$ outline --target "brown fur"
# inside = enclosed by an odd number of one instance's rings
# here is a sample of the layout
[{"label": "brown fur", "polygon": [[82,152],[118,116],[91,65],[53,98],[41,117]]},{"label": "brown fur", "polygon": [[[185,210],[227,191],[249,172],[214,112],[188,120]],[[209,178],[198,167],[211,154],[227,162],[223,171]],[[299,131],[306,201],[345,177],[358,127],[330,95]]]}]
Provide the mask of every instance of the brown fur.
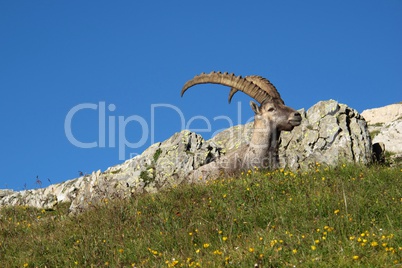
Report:
[{"label": "brown fur", "polygon": [[[223,174],[232,174],[242,170],[247,170],[257,168],[262,168],[275,169],[279,167],[278,149],[279,145],[279,140],[281,131],[290,131],[296,126],[300,125],[302,119],[300,113],[293,109],[285,105],[275,87],[267,80],[258,76],[252,76],[244,78],[234,77],[234,75],[229,75],[214,72],[208,75],[202,74],[189,81],[183,89],[182,94],[190,87],[196,84],[212,82],[230,86],[232,85],[229,101],[236,91],[241,91],[251,96],[257,96],[256,100],[262,102],[260,106],[251,100],[250,105],[255,114],[254,119],[253,133],[249,144],[223,156],[216,160],[200,167],[189,174],[193,182],[202,181],[215,178]],[[253,83],[246,86],[249,88],[242,88],[240,83],[233,86],[233,82],[234,78],[241,81],[244,85],[247,81]],[[258,87],[257,91],[248,89],[254,86]],[[224,81],[227,75],[228,82]],[[202,80],[202,82],[198,82],[197,79]]]}]

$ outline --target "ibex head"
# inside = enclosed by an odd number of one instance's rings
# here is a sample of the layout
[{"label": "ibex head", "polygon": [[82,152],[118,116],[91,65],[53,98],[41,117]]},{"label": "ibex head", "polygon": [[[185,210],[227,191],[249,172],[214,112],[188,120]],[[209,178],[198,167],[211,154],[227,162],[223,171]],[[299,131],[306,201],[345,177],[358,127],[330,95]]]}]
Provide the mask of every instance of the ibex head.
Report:
[{"label": "ibex head", "polygon": [[229,104],[235,92],[241,91],[253,98],[260,104],[260,106],[251,100],[250,105],[255,114],[255,127],[260,129],[267,128],[278,131],[291,131],[296,126],[300,125],[302,119],[300,113],[293,109],[285,105],[274,85],[264,78],[260,76],[249,76],[243,77],[232,74],[217,72],[212,72],[208,74],[203,73],[188,81],[183,87],[181,94],[182,96],[188,88],[198,84],[211,83],[225,85],[231,87],[229,95]]}]

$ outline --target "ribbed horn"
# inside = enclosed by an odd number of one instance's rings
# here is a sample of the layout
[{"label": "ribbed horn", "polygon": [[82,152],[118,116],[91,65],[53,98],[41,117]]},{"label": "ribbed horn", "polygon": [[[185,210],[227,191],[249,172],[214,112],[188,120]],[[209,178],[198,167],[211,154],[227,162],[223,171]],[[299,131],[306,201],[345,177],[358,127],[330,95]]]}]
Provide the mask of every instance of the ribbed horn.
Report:
[{"label": "ribbed horn", "polygon": [[191,87],[198,84],[207,84],[205,83],[219,84],[231,87],[232,89],[229,95],[229,104],[232,97],[237,91],[241,91],[253,98],[258,102],[261,103],[265,100],[273,97],[268,94],[268,92],[261,88],[258,84],[253,82],[252,80],[248,80],[240,76],[235,76],[232,72],[231,74],[218,72],[212,72],[208,74],[203,73],[186,82],[181,91],[181,96]]},{"label": "ribbed horn", "polygon": [[[284,104],[284,102],[281,97],[279,93],[273,84],[267,79],[263,77],[255,75],[250,75],[252,76],[247,76],[244,78],[248,81],[253,83],[266,92],[272,99],[276,99],[283,104]],[[232,87],[230,92],[229,95],[229,102],[230,102],[234,94],[238,91],[236,88]]]}]

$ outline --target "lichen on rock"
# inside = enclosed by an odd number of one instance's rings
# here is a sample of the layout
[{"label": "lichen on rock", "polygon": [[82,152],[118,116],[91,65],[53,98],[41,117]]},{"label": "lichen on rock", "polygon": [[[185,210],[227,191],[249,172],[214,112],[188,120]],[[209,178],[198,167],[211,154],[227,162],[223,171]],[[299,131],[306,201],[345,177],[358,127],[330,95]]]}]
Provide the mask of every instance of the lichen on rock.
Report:
[{"label": "lichen on rock", "polygon": [[[250,140],[253,123],[230,128],[219,133],[210,140],[204,140],[201,135],[186,130],[176,133],[166,141],[153,144],[141,154],[118,165],[108,168],[105,172],[98,171],[63,183],[52,185],[46,188],[19,192],[5,191],[0,192],[0,206],[11,205],[17,205],[32,206],[40,208],[53,209],[61,202],[71,202],[70,213],[78,213],[90,207],[101,204],[110,199],[117,198],[130,198],[140,193],[153,193],[162,189],[174,187],[183,183],[188,183],[186,175],[201,166],[210,162],[224,154],[247,144]],[[306,168],[318,162],[329,165],[336,165],[341,162],[356,162],[366,164],[371,162],[371,141],[366,122],[358,112],[344,104],[331,100],[320,102],[306,111],[303,109],[299,111],[302,116],[302,124],[290,132],[282,132],[279,151],[280,166],[292,169]]]}]

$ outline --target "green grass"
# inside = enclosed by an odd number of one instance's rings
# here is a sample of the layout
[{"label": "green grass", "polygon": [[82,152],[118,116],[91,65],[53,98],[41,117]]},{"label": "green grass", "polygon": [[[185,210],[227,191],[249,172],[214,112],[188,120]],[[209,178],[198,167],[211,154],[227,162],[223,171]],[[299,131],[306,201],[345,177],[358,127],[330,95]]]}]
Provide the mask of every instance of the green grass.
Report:
[{"label": "green grass", "polygon": [[370,132],[370,136],[372,140],[379,134],[382,132],[379,130],[374,130]]},{"label": "green grass", "polygon": [[246,172],[235,178],[220,179],[205,185],[186,185],[156,194],[143,195],[124,201],[104,200],[103,204],[75,217],[67,216],[68,204],[62,205],[55,211],[44,211],[23,207],[2,208],[0,219],[0,262],[3,267],[202,267],[252,267],[257,263],[262,267],[396,267],[402,263],[402,169],[376,166],[366,167],[343,165],[336,168],[328,168],[318,165],[307,172],[294,173],[286,170]]}]

